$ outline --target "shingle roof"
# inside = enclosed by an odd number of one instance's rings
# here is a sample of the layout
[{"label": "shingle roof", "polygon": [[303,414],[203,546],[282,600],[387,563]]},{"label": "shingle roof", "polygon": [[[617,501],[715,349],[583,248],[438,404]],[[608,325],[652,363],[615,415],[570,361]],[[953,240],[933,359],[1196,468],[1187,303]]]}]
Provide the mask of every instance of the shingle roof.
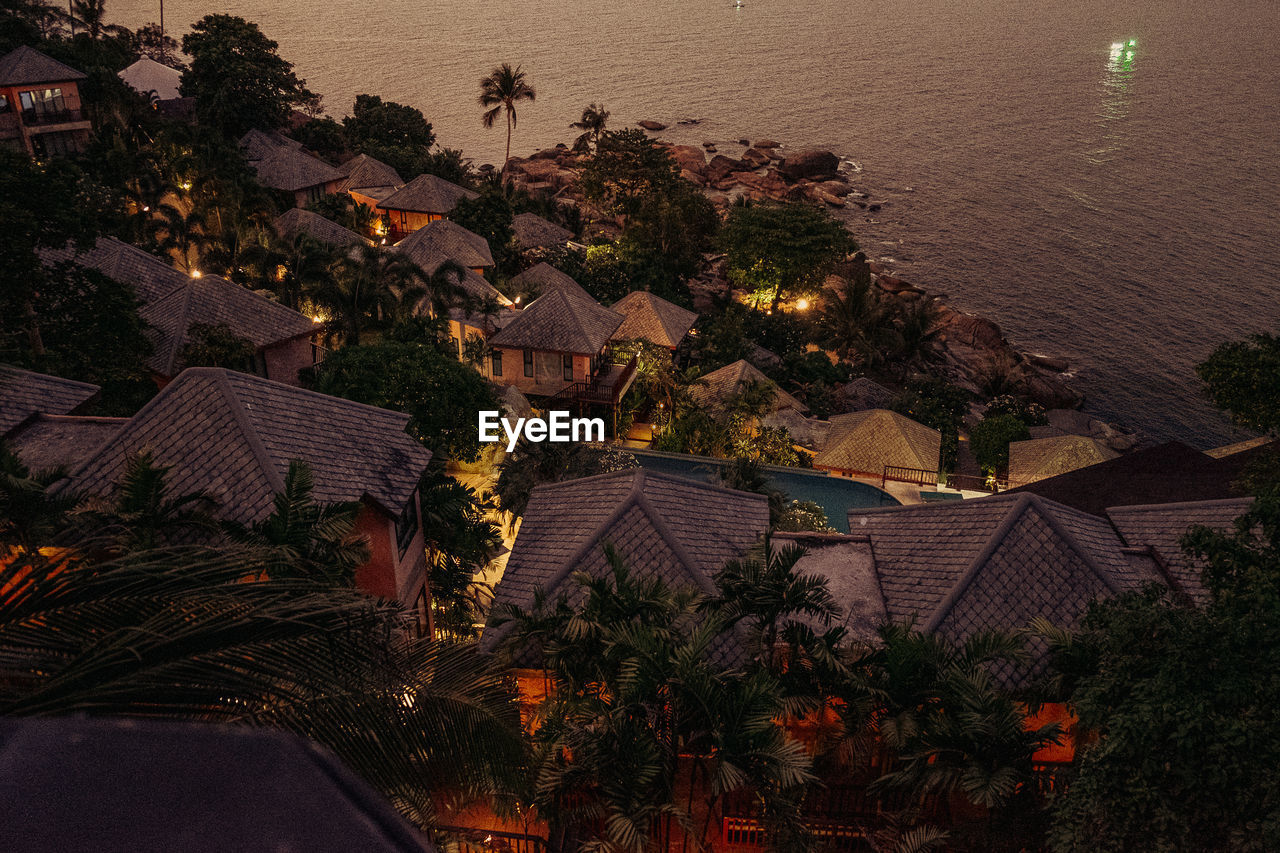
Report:
[{"label": "shingle roof", "polygon": [[155,351],[147,360],[147,366],[162,376],[173,376],[182,370],[182,351],[187,341],[191,324],[225,325],[236,335],[249,341],[259,350],[274,344],[314,332],[316,327],[313,320],[292,309],[219,277],[211,275],[187,279],[183,288],[144,307],[139,315],[154,328]]},{"label": "shingle roof", "polygon": [[433,274],[445,261],[451,260],[467,268],[494,266],[494,262],[488,243],[483,237],[449,220],[437,220],[411,234],[395,244],[394,249],[405,254],[429,274]]},{"label": "shingle roof", "polygon": [[1179,442],[1169,442],[1010,490],[1033,493],[1096,515],[1103,515],[1107,507],[1220,499],[1242,496],[1233,485],[1245,465],[1258,454],[1267,452],[1268,445],[1217,459]]},{"label": "shingle roof", "polygon": [[158,463],[172,467],[168,482],[173,495],[208,490],[219,502],[221,516],[247,524],[269,514],[274,495],[282,489],[290,462],[298,458],[310,464],[315,481],[314,498],[321,502],[352,501],[367,497],[395,516],[411,498],[432,453],[404,431],[409,416],[239,373],[213,368],[194,368],[184,371],[121,428],[118,434],[71,474],[71,488],[82,493],[104,495],[113,491],[129,460],[142,450],[150,450]]},{"label": "shingle roof", "polygon": [[252,130],[240,140],[251,166],[255,171],[258,181],[267,187],[292,192],[341,180],[344,176],[338,170],[316,157],[303,151],[299,143]]},{"label": "shingle roof", "polygon": [[533,293],[536,297],[554,288],[564,288],[583,298],[594,301],[593,297],[570,276],[548,263],[541,262],[511,278],[510,285],[517,291]]},{"label": "shingle roof", "polygon": [[777,388],[774,406],[776,410],[789,407],[801,412],[808,410],[800,401],[778,388],[775,383],[747,361],[742,359],[702,376],[690,388],[690,395],[699,405],[711,407],[722,407],[729,399],[738,394],[747,386],[753,383],[764,383]]},{"label": "shingle roof", "polygon": [[434,175],[424,174],[415,178],[391,195],[383,199],[378,206],[381,210],[395,210],[444,215],[452,211],[458,201],[464,198],[473,199],[478,197],[477,193]]},{"label": "shingle roof", "polygon": [[176,69],[144,56],[139,59],[118,73],[119,78],[136,91],[144,95],[152,91],[159,100],[172,100],[180,97],[179,87],[181,82],[182,73]]},{"label": "shingle roof", "polygon": [[567,288],[556,287],[537,298],[512,319],[505,327],[490,339],[491,345],[511,348],[594,355],[600,352],[623,320],[622,316]]},{"label": "shingle roof", "polygon": [[1073,435],[1064,435],[1012,442],[1009,446],[1009,482],[1023,485],[1116,458],[1118,454],[1103,444],[1089,437]]},{"label": "shingle roof", "polygon": [[[611,542],[636,576],[660,579],[674,587],[692,587],[704,592],[715,591],[711,577],[727,560],[742,556],[766,530],[770,519],[766,497],[636,469],[536,487],[532,492],[504,574],[495,591],[495,601],[529,608],[538,589],[545,590],[549,600],[576,590],[567,580],[573,572],[584,571],[600,577],[609,571],[602,545]],[[481,644],[492,648],[499,632],[487,629]]]},{"label": "shingle roof", "polygon": [[1191,527],[1200,525],[1221,531],[1232,531],[1236,519],[1247,511],[1252,503],[1252,498],[1229,498],[1231,499],[1108,508],[1107,516],[1129,546],[1137,548],[1151,547],[1177,587],[1198,602],[1205,602],[1209,596],[1199,579],[1203,566],[1184,553],[1179,542]]},{"label": "shingle roof", "polygon": [[959,641],[985,629],[1023,627],[1034,617],[1045,616],[1064,626],[1074,626],[1094,598],[1139,588],[1146,583],[1163,581],[1155,561],[1126,553],[1124,544],[1105,520],[1032,495],[1002,495],[975,500],[870,511],[853,509],[849,515],[850,533],[869,537],[888,617],[896,621],[915,620],[918,629],[940,632]]},{"label": "shingle roof", "polygon": [[127,418],[90,417],[38,414],[30,417],[5,435],[5,441],[31,471],[43,471],[61,467],[70,469],[80,464],[99,447],[116,434],[126,422]]},{"label": "shingle roof", "polygon": [[275,231],[282,237],[289,238],[300,231],[310,235],[321,242],[338,247],[346,247],[356,243],[372,243],[370,241],[353,231],[315,212],[299,208],[290,208],[274,220]]},{"label": "shingle roof", "polygon": [[866,377],[856,377],[838,389],[847,406],[854,411],[858,411],[870,409],[885,408],[894,399],[894,393],[884,386]]},{"label": "shingle roof", "polygon": [[17,86],[44,83],[75,81],[87,79],[87,75],[26,45],[17,48],[0,58],[0,86]]},{"label": "shingle roof", "polygon": [[623,314],[626,319],[614,335],[615,340],[643,339],[665,348],[676,349],[697,320],[697,314],[645,291],[633,291],[614,304],[611,309]]},{"label": "shingle roof", "polygon": [[101,392],[98,386],[0,364],[0,437],[33,414],[38,413],[61,415],[68,414],[96,400]]},{"label": "shingle roof", "polygon": [[404,182],[393,167],[366,154],[361,153],[341,164],[336,168],[344,177],[335,191],[346,192],[353,190],[379,188],[397,188],[403,186]]},{"label": "shingle roof", "polygon": [[73,261],[79,265],[96,269],[114,280],[129,284],[133,287],[139,301],[146,305],[185,287],[190,278],[161,259],[114,237],[99,237],[94,247],[81,252],[72,247],[55,250],[42,250],[41,256],[48,263]]},{"label": "shingle roof", "polygon": [[548,249],[562,247],[573,238],[572,232],[536,214],[526,212],[515,215],[513,219],[513,228],[517,244],[524,249]]},{"label": "shingle roof", "polygon": [[435,853],[436,849],[381,796],[326,749],[279,729],[159,720],[69,717],[0,720],[0,800],[9,805],[0,824],[0,849],[30,853],[87,849],[203,853],[232,850],[311,851],[361,851],[365,853]]},{"label": "shingle roof", "polygon": [[928,471],[938,471],[941,440],[941,433],[894,412],[882,408],[831,417],[830,431],[823,446],[812,462],[818,467],[880,475],[886,465]]}]

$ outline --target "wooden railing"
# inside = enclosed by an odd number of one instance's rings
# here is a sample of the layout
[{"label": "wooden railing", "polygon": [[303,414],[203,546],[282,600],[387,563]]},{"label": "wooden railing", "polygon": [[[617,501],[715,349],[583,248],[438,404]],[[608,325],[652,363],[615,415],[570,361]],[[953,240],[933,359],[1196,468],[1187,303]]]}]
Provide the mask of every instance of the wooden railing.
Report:
[{"label": "wooden railing", "polygon": [[994,493],[1006,490],[1011,486],[1006,478],[989,478],[978,475],[952,474],[948,475],[946,484],[948,488],[967,491],[982,491]]},{"label": "wooden railing", "polygon": [[917,469],[898,466],[886,465],[883,470],[882,477],[882,487],[890,480],[925,486],[937,486],[938,472],[934,470]]},{"label": "wooden railing", "polygon": [[602,374],[607,375],[610,367],[618,366],[619,362],[608,365],[589,381],[572,383],[552,397],[548,404],[554,404],[558,402],[593,403],[612,405],[618,403],[622,395],[629,386],[636,372],[638,357],[634,356],[623,365],[623,369],[616,379],[606,382],[600,378]]},{"label": "wooden railing", "polygon": [[481,853],[485,851],[510,851],[510,853],[550,853],[551,849],[546,839],[537,835],[453,826],[438,826],[437,831],[441,849]]}]

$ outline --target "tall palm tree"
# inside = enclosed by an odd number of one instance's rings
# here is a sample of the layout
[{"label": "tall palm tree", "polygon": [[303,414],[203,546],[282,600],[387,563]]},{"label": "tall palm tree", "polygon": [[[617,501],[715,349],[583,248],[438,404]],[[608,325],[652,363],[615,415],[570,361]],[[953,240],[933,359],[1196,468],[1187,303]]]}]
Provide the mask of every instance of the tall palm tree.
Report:
[{"label": "tall palm tree", "polygon": [[98,41],[104,36],[118,36],[127,34],[128,30],[122,26],[106,23],[106,0],[71,0],[66,17],[74,34],[75,26],[79,24],[92,41]]},{"label": "tall palm tree", "polygon": [[591,146],[597,143],[601,134],[605,129],[610,114],[603,106],[592,102],[583,111],[579,121],[571,123],[571,127],[584,131],[575,141],[574,150],[589,151]]},{"label": "tall palm tree", "polygon": [[484,128],[492,128],[499,115],[505,110],[507,127],[507,142],[504,169],[510,158],[510,152],[512,131],[517,122],[516,105],[519,101],[526,100],[531,102],[535,100],[536,94],[532,86],[528,84],[525,74],[519,65],[513,69],[509,63],[503,63],[480,81],[481,93],[479,97],[479,104],[488,109],[481,117]]},{"label": "tall palm tree", "polygon": [[869,365],[875,365],[883,359],[885,351],[895,343],[893,312],[879,295],[871,281],[869,271],[863,270],[848,280],[839,292],[825,294],[823,306],[815,322],[815,341],[821,346],[836,353],[842,359],[857,360]]},{"label": "tall palm tree", "polygon": [[151,234],[162,250],[174,254],[184,270],[190,272],[197,268],[199,253],[210,241],[203,214],[196,210],[184,211],[179,205],[164,203],[155,208],[155,214],[149,226]]}]

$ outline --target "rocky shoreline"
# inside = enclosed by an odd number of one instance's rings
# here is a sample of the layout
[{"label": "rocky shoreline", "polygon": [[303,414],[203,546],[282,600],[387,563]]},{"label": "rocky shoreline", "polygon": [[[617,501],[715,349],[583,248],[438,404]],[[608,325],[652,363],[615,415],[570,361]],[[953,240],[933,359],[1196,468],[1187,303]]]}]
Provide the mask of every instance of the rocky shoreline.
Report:
[{"label": "rocky shoreline", "polygon": [[[943,376],[985,399],[993,376],[999,376],[1050,412],[1053,426],[1063,432],[1093,437],[1122,453],[1143,444],[1142,436],[1119,425],[1104,423],[1078,410],[1085,399],[1068,381],[1069,364],[1063,359],[1020,351],[1009,342],[998,324],[987,318],[955,309],[944,302],[945,297],[903,279],[884,263],[867,261],[873,281],[887,298],[906,300],[937,300]],[[772,139],[740,140],[725,142],[704,141],[701,146],[665,143],[685,179],[700,187],[717,208],[726,209],[738,199],[813,202],[835,210],[880,211],[884,203],[855,187],[849,177],[850,162],[830,151],[811,149],[791,151]],[[517,187],[576,204],[595,222],[587,236],[616,237],[616,223],[585,201],[578,180],[586,158],[563,144],[508,161],[507,176]],[[712,263],[707,271],[690,285],[697,303],[699,292],[705,297],[729,289],[722,263]],[[652,134],[667,129],[667,124],[646,120],[639,125]]]}]

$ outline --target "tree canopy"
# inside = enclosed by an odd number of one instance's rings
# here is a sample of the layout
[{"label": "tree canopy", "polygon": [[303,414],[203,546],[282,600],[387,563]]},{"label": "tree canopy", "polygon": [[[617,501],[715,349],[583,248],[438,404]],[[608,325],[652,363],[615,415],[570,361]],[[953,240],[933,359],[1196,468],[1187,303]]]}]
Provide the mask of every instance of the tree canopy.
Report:
[{"label": "tree canopy", "polygon": [[292,65],[277,53],[278,44],[264,35],[256,24],[239,17],[223,14],[210,14],[195,23],[182,40],[183,51],[190,57],[190,65],[182,76],[181,95],[194,97],[197,117],[201,123],[231,138],[238,138],[251,128],[271,130],[284,126],[294,108],[318,103],[318,99],[294,73]]},{"label": "tree canopy", "polygon": [[1206,392],[1215,405],[1229,413],[1237,424],[1246,428],[1272,434],[1280,433],[1280,336],[1261,334],[1242,341],[1221,344],[1206,361],[1197,366],[1197,373],[1206,386]]},{"label": "tree canopy", "polygon": [[738,205],[733,208],[720,234],[721,243],[728,256],[730,274],[741,282],[754,285],[774,306],[792,292],[801,288],[817,288],[836,263],[857,249],[856,242],[843,225],[823,210],[803,202]]}]

